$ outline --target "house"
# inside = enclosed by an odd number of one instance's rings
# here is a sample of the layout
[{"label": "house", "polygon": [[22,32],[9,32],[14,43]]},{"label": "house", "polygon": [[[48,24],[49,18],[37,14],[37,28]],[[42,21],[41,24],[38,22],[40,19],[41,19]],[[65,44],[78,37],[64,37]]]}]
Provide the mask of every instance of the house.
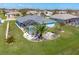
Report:
[{"label": "house", "polygon": [[69,14],[56,14],[52,16],[51,15],[51,19],[53,19],[60,23],[66,24],[70,24],[75,23],[78,21],[79,21],[79,17],[77,16],[76,16]]},{"label": "house", "polygon": [[44,11],[44,14],[47,16],[51,16],[53,13],[54,12],[48,11]]},{"label": "house", "polygon": [[43,12],[39,11],[38,11],[37,15],[40,16],[41,16],[41,13]]},{"label": "house", "polygon": [[67,11],[65,10],[60,10],[58,14],[67,14]]},{"label": "house", "polygon": [[49,19],[45,19],[44,17],[35,15],[29,15],[25,16],[17,18],[16,23],[20,28],[24,29],[24,31],[28,32],[30,34],[35,33],[34,25],[41,24],[45,24],[47,25],[45,26],[50,28],[55,26],[56,21]]},{"label": "house", "polygon": [[5,16],[8,18],[6,19],[14,19],[18,16],[21,16],[21,13],[17,11],[11,11],[7,12]]},{"label": "house", "polygon": [[33,15],[37,14],[37,11],[35,10],[30,10],[25,13],[29,15],[32,14]]}]

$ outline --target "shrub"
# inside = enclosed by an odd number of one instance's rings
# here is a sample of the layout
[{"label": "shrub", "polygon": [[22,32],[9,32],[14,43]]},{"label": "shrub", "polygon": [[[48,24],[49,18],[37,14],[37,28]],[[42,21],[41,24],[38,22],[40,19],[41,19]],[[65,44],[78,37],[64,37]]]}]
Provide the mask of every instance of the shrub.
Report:
[{"label": "shrub", "polygon": [[8,42],[9,44],[14,42],[14,38],[15,37],[11,36],[7,38],[9,39],[6,40],[7,44]]}]

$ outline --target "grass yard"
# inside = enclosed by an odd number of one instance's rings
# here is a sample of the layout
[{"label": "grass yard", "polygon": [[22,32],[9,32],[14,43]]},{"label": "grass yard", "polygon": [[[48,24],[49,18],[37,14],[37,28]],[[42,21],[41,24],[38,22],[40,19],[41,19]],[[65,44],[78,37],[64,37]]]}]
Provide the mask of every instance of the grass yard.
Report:
[{"label": "grass yard", "polygon": [[55,40],[49,41],[38,42],[34,42],[28,41],[28,40],[23,38],[23,34],[21,30],[15,25],[15,21],[11,21],[10,24],[11,29],[10,27],[11,31],[11,32],[15,40],[16,41],[12,44],[10,44],[10,45],[5,42],[5,37],[6,23],[5,23],[1,25],[0,26],[0,54],[3,55],[1,54],[6,55],[11,55],[15,54],[16,56],[16,54],[20,55],[24,54],[22,55],[30,55],[43,54],[44,56],[44,54],[48,55],[52,55],[52,54],[56,55],[65,54],[69,55],[70,54],[79,54],[79,28],[77,28],[69,26],[65,26],[62,28],[66,31],[64,33],[60,33],[61,35],[61,37]]},{"label": "grass yard", "polygon": [[5,19],[6,19],[6,15],[5,17],[4,14],[0,12],[0,18]]}]

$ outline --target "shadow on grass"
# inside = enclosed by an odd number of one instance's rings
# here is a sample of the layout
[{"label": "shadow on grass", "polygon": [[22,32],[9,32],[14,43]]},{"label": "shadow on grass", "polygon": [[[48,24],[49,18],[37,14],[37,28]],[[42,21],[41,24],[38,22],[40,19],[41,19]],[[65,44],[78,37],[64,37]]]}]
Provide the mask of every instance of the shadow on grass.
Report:
[{"label": "shadow on grass", "polygon": [[12,36],[10,36],[10,38],[9,36],[7,40],[6,38],[6,42],[9,44],[15,42],[15,38]]}]

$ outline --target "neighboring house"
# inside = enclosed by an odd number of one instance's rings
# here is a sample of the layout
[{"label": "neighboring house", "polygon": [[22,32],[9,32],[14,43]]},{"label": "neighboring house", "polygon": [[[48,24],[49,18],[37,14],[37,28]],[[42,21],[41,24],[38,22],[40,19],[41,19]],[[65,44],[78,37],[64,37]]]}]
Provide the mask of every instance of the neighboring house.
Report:
[{"label": "neighboring house", "polygon": [[67,14],[67,11],[65,10],[61,10],[60,9],[59,14]]},{"label": "neighboring house", "polygon": [[79,17],[77,16],[76,16],[69,14],[56,14],[52,16],[51,15],[51,19],[53,19],[60,23],[64,23],[65,24],[74,22],[74,23],[79,20]]},{"label": "neighboring house", "polygon": [[37,14],[37,11],[33,10],[29,11],[27,11],[26,14],[30,15],[30,14],[34,15]]},{"label": "neighboring house", "polygon": [[30,34],[35,33],[34,26],[34,25],[41,24],[46,24],[47,27],[54,27],[56,22],[56,21],[50,19],[46,19],[43,17],[35,15],[28,15],[26,16],[17,18],[16,23],[19,27],[23,28],[24,30]]},{"label": "neighboring house", "polygon": [[53,12],[45,10],[30,10],[25,13],[28,15],[35,15],[42,16],[43,14],[48,17],[49,15],[50,17],[53,13]]},{"label": "neighboring house", "polygon": [[51,16],[53,13],[54,12],[48,11],[44,11],[44,14],[47,16]]},{"label": "neighboring house", "polygon": [[79,17],[77,16],[76,16],[69,14],[56,14],[54,15],[50,18],[56,21],[62,25],[67,24],[73,26],[79,27]]},{"label": "neighboring house", "polygon": [[41,13],[43,12],[39,11],[38,11],[37,15],[40,16],[41,16]]},{"label": "neighboring house", "polygon": [[6,13],[5,17],[6,15],[7,17],[7,19],[14,19],[18,16],[21,16],[21,13],[16,11],[14,12],[11,11],[11,12]]}]

